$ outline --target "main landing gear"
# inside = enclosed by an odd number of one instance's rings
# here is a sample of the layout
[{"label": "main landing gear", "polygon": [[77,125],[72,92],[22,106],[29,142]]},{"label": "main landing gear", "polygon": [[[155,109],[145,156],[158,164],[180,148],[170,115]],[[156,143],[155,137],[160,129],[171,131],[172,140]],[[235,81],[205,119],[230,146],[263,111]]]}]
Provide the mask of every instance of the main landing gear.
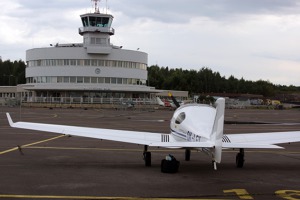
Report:
[{"label": "main landing gear", "polygon": [[[180,163],[181,162],[177,161],[175,157],[171,155],[168,155],[166,158],[161,161],[161,172],[166,173],[176,173],[178,170]],[[144,147],[143,157],[145,164],[146,167],[150,167],[151,165],[151,152],[148,151],[148,147],[146,144]],[[186,157],[188,154],[188,160],[190,155],[190,149],[187,154],[186,152]]]},{"label": "main landing gear", "polygon": [[244,164],[244,160],[245,162],[244,157],[244,150],[242,147],[239,152],[238,154],[237,152],[236,159],[236,167],[238,168],[242,168]]},{"label": "main landing gear", "polygon": [[148,151],[148,147],[146,144],[144,147],[143,158],[145,162],[145,166],[147,167],[151,166],[151,152]]}]

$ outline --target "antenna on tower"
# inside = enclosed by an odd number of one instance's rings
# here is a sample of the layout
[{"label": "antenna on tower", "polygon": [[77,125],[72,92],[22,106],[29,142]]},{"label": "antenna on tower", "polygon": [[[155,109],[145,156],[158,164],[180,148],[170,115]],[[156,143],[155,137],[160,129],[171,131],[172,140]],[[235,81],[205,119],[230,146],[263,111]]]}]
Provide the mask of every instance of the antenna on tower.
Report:
[{"label": "antenna on tower", "polygon": [[106,1],[106,13],[107,15],[108,7],[107,0]]},{"label": "antenna on tower", "polygon": [[94,1],[95,13],[101,13],[99,11],[98,2],[100,2],[100,0],[91,0],[93,3]]}]

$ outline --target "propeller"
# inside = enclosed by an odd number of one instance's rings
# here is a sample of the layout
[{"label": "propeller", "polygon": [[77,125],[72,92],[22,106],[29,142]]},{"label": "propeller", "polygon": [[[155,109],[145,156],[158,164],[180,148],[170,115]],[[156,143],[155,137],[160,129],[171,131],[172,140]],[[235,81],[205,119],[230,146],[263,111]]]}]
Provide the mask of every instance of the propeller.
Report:
[{"label": "propeller", "polygon": [[180,105],[173,95],[172,94],[171,92],[168,92],[169,98],[170,96],[172,100],[176,107],[177,108],[181,107],[180,106]]}]

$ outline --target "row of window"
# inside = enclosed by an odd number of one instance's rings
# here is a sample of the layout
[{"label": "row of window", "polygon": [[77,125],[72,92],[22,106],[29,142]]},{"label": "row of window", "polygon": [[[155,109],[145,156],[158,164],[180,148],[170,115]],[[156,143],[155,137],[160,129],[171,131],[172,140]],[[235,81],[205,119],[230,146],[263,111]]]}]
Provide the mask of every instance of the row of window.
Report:
[{"label": "row of window", "polygon": [[91,77],[71,76],[57,76],[59,77],[53,76],[44,76],[40,77],[28,77],[26,80],[27,83],[87,83],[98,84],[96,83],[109,84],[120,84],[139,85],[146,85],[146,80],[130,78],[125,78],[105,77]]},{"label": "row of window", "polygon": [[98,17],[92,16],[88,16],[86,17],[82,17],[82,23],[84,27],[92,26],[103,27],[110,27],[112,22],[112,21],[113,20],[108,17]]},{"label": "row of window", "polygon": [[143,63],[124,61],[109,60],[89,59],[48,59],[44,60],[37,60],[27,61],[27,66],[29,67],[42,66],[91,66],[110,67],[117,67],[130,68],[147,70],[147,65]]},{"label": "row of window", "polygon": [[[106,40],[106,38],[99,38],[91,37],[90,40],[90,44],[98,44],[103,45],[107,43]],[[87,44],[86,40],[90,39],[89,38],[85,38],[85,44],[86,42]]]}]

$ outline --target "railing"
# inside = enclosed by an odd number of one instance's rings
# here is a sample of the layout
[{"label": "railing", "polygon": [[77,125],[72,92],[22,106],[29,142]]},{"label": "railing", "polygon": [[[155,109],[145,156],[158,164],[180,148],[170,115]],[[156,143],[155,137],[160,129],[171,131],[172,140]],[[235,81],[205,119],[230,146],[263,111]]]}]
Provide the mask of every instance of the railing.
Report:
[{"label": "railing", "polygon": [[114,35],[115,31],[113,28],[109,27],[82,27],[78,29],[80,35],[81,35],[85,32],[96,32],[109,33],[110,35]]},{"label": "railing", "polygon": [[47,103],[82,103],[91,104],[95,103],[100,104],[120,104],[124,103],[143,104],[157,104],[157,102],[155,98],[151,99],[152,98],[109,98],[91,97],[27,97],[22,99],[22,102],[33,102],[38,103],[42,102]]}]

